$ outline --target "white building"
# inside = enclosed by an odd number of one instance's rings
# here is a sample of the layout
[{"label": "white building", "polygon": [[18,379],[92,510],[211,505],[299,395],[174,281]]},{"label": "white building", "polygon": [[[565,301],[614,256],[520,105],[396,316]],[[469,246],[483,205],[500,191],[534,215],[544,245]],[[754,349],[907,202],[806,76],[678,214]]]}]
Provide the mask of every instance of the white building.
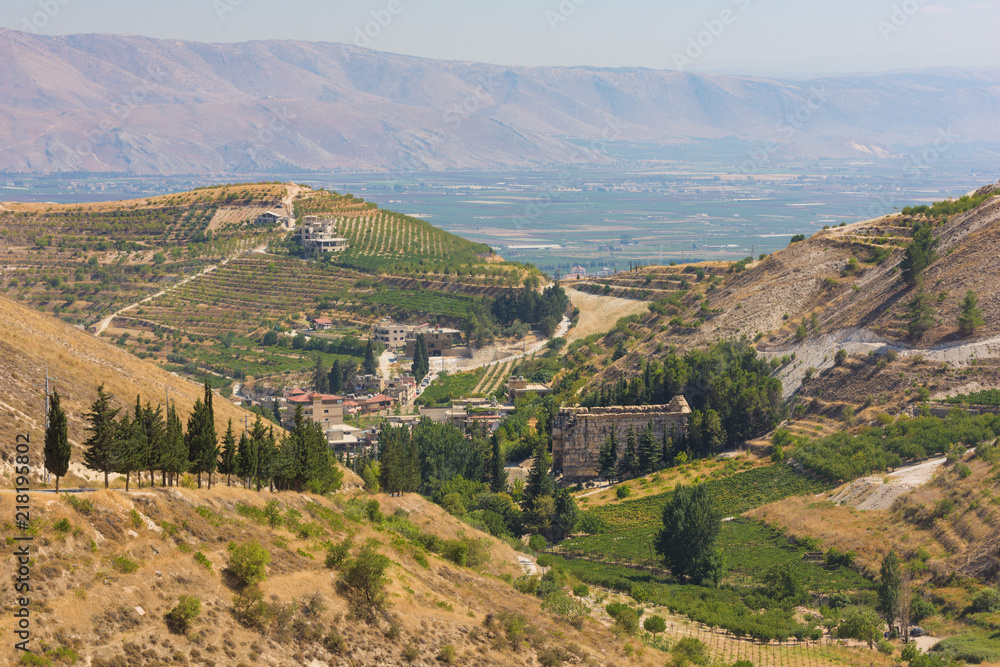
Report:
[{"label": "white building", "polygon": [[340,252],[349,248],[349,240],[345,238],[336,236],[336,226],[332,220],[320,218],[316,216],[306,216],[299,230],[300,239],[304,250],[310,253],[315,252]]}]

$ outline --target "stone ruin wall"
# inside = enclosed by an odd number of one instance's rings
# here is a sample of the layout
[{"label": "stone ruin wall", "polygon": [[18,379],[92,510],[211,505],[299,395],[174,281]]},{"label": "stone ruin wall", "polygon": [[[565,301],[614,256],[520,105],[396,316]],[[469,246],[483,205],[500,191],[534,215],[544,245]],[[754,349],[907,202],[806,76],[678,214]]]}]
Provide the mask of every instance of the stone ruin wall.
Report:
[{"label": "stone ruin wall", "polygon": [[599,477],[599,448],[615,428],[619,444],[619,457],[623,455],[628,431],[631,426],[639,436],[644,432],[648,424],[652,423],[656,438],[661,442],[665,431],[669,437],[672,428],[679,437],[685,434],[690,408],[683,397],[676,397],[667,405],[635,406],[616,406],[600,408],[563,408],[553,419],[552,426],[553,448],[553,468],[555,472],[562,472],[564,481],[572,483]]}]

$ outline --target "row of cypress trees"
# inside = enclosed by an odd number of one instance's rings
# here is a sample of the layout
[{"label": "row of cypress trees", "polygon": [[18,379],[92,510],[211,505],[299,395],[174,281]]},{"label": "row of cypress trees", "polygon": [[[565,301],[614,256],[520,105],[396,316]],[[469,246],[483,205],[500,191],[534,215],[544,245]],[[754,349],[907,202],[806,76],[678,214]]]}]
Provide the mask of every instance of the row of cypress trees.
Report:
[{"label": "row of cypress trees", "polygon": [[[306,421],[299,406],[296,411],[293,428],[278,446],[272,426],[265,426],[258,415],[252,427],[237,439],[231,419],[220,444],[216,431],[212,391],[206,380],[203,399],[197,399],[185,429],[174,407],[169,405],[165,418],[161,406],[154,407],[137,396],[134,411],[122,413],[121,408],[111,408],[111,396],[100,385],[97,398],[86,415],[90,435],[85,443],[84,462],[89,469],[102,472],[108,489],[110,472],[125,475],[127,491],[134,472],[141,487],[143,472],[148,471],[150,484],[155,484],[155,472],[161,472],[162,485],[176,484],[180,473],[191,473],[197,476],[199,489],[205,473],[210,489],[215,472],[226,476],[227,485],[231,485],[233,476],[247,488],[253,485],[259,491],[264,487],[321,493],[339,488],[342,478],[320,425]],[[68,440],[67,420],[57,392],[52,397],[45,440],[45,466],[56,478],[56,490],[60,478],[68,472],[71,452]]]}]

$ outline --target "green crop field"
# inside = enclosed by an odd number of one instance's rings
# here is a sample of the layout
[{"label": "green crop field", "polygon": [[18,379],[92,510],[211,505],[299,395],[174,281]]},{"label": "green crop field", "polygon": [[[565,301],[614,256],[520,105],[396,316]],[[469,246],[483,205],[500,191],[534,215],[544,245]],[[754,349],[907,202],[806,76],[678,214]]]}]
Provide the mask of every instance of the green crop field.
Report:
[{"label": "green crop field", "polygon": [[[760,505],[775,501],[789,496],[820,493],[831,488],[829,484],[798,474],[788,465],[775,465],[744,471],[722,479],[713,479],[705,482],[718,508],[727,516],[739,514]],[[662,508],[669,498],[671,491],[635,500],[620,502],[595,508],[591,511],[603,518],[613,531],[658,525],[661,519]]]}]

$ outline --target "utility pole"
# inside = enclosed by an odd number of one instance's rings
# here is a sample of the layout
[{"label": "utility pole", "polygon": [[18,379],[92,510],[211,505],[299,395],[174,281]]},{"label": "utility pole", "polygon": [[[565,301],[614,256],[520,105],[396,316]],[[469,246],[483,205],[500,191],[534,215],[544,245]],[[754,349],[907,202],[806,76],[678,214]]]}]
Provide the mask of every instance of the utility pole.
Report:
[{"label": "utility pole", "polygon": [[[50,393],[50,380],[56,380],[57,378],[49,376],[48,367],[46,364],[45,369],[44,389],[45,395],[45,409],[43,441],[44,443],[44,434],[47,434],[49,427],[49,419],[50,403],[49,399]],[[50,476],[49,471],[45,468],[44,477],[45,484],[49,483]],[[38,387],[43,386],[42,384],[37,384],[34,386]]]}]

